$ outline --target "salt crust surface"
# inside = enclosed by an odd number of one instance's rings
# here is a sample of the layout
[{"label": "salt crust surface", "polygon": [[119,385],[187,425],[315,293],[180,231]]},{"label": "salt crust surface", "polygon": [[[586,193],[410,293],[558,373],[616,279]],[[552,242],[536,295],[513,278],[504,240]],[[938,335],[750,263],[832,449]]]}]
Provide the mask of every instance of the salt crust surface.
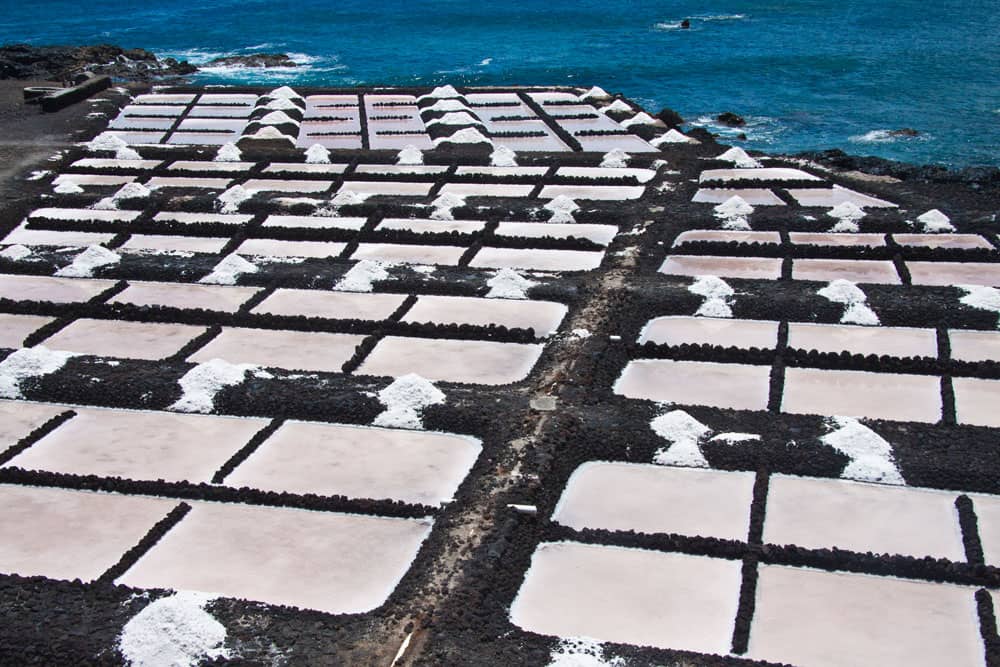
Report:
[{"label": "salt crust surface", "polygon": [[[992,287],[973,285],[956,285],[957,288],[967,293],[959,300],[963,304],[975,308],[983,310],[988,310],[1000,313],[1000,289]],[[1000,320],[998,320],[998,328],[1000,328]]]},{"label": "salt crust surface", "polygon": [[387,269],[393,265],[384,261],[363,259],[354,265],[333,288],[340,291],[355,292],[373,292],[373,282],[387,280],[390,276]]},{"label": "salt crust surface", "polygon": [[650,426],[655,433],[673,444],[655,451],[653,460],[656,464],[689,467],[708,468],[709,465],[698,445],[699,441],[711,432],[709,428],[681,410],[672,410],[652,420]]},{"label": "salt crust surface", "polygon": [[255,265],[242,257],[234,253],[227,256],[216,265],[212,272],[197,282],[204,284],[235,285],[239,276],[245,273],[255,273],[259,270]]},{"label": "salt crust surface", "polygon": [[60,277],[83,278],[91,277],[96,269],[105,266],[113,265],[119,263],[121,259],[119,255],[99,245],[92,245],[74,258],[73,262],[57,271],[55,275]]},{"label": "salt crust surface", "polygon": [[390,385],[378,393],[378,399],[387,408],[375,418],[373,425],[384,427],[423,430],[420,412],[427,406],[445,403],[446,396],[433,383],[417,374],[411,373],[398,378]]},{"label": "salt crust surface", "polygon": [[701,276],[696,279],[694,283],[687,288],[689,292],[705,297],[704,301],[696,312],[695,316],[719,318],[731,318],[733,315],[730,304],[731,298],[735,292],[725,281],[716,276]]},{"label": "salt crust surface", "polygon": [[73,353],[64,351],[54,351],[40,345],[32,348],[26,348],[17,350],[0,362],[0,398],[23,398],[21,390],[21,384],[24,380],[49,374],[62,368],[71,357],[78,356]]},{"label": "salt crust surface", "polygon": [[881,323],[878,317],[867,304],[867,296],[855,283],[842,279],[838,279],[831,282],[816,293],[833,302],[847,305],[847,307],[839,322],[846,324],[855,324],[865,326],[877,326]]},{"label": "salt crust surface", "polygon": [[215,597],[209,594],[191,591],[182,591],[150,603],[125,625],[118,640],[119,649],[129,665],[133,667],[193,667],[205,659],[228,658],[231,653],[223,647],[227,634],[224,626],[204,610],[204,606]]},{"label": "salt crust surface", "polygon": [[499,270],[487,281],[487,285],[490,289],[485,298],[518,299],[528,299],[527,291],[537,283],[522,276],[512,269],[504,268]]},{"label": "salt crust surface", "polygon": [[213,359],[209,361],[199,364],[187,372],[178,382],[182,390],[182,397],[170,407],[178,412],[210,413],[214,408],[214,398],[219,391],[226,387],[241,384],[249,372],[255,372],[264,377],[266,373],[261,374],[258,366],[250,364],[232,364],[221,359]]},{"label": "salt crust surface", "polygon": [[833,430],[819,440],[823,443],[850,457],[850,461],[841,474],[843,478],[861,481],[900,485],[906,485],[895,462],[890,444],[876,433],[853,418],[845,417],[835,417],[827,423]]},{"label": "salt crust surface", "polygon": [[610,659],[606,658],[602,644],[596,640],[588,638],[566,638],[551,652],[548,667],[624,667],[625,663],[623,659],[616,657]]}]

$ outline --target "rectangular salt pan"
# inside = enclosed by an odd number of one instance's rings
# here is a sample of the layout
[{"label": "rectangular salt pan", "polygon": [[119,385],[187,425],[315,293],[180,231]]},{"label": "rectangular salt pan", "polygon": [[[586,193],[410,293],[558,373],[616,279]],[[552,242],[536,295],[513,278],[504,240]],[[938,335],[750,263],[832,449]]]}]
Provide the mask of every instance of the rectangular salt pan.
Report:
[{"label": "rectangular salt pan", "polygon": [[6,244],[19,244],[27,246],[44,246],[81,247],[106,243],[114,238],[115,234],[111,233],[69,232],[28,229],[22,224],[9,233],[2,241]]},{"label": "rectangular salt pan", "polygon": [[510,384],[525,379],[531,371],[541,354],[543,346],[535,344],[503,343],[488,341],[426,339],[388,336],[380,341],[357,371],[359,375],[391,376],[398,377],[415,372],[428,380],[488,385]]},{"label": "rectangular salt pan", "polygon": [[528,238],[542,238],[546,237],[559,238],[567,238],[572,237],[586,239],[603,246],[607,246],[618,233],[618,228],[611,225],[587,224],[531,223],[500,222],[495,232],[497,236],[502,236]]},{"label": "rectangular salt pan", "polygon": [[145,184],[150,189],[176,188],[181,189],[194,189],[223,190],[227,188],[232,181],[226,178],[196,178],[174,177],[163,177],[157,176],[149,179]]},{"label": "rectangular salt pan", "polygon": [[462,234],[471,234],[482,230],[486,223],[482,221],[456,220],[449,221],[414,218],[388,218],[381,221],[375,229],[380,230],[399,230],[417,233],[445,233],[456,232]]},{"label": "rectangular salt pan", "polygon": [[307,163],[279,163],[275,162],[268,165],[263,171],[265,173],[282,173],[286,172],[299,173],[324,174],[339,174],[344,172],[348,165],[332,163],[328,164],[318,163],[313,164]]},{"label": "rectangular salt pan", "polygon": [[162,160],[123,160],[108,158],[82,158],[69,165],[74,168],[93,169],[115,169],[141,171],[152,170],[161,164]]},{"label": "rectangular salt pan", "polygon": [[789,323],[788,345],[792,348],[838,354],[845,351],[854,354],[902,357],[937,357],[937,335],[935,330],[931,329],[892,327],[870,327],[843,325],[802,323]]},{"label": "rectangular salt pan", "polygon": [[472,466],[481,451],[479,441],[470,437],[439,433],[287,421],[225,480],[226,485],[300,494],[341,495],[356,498],[389,499],[435,506],[450,499]]},{"label": "rectangular salt pan", "polygon": [[45,346],[54,350],[63,350],[86,355],[149,360],[158,360],[171,356],[192,340],[205,332],[204,328],[192,325],[137,322],[113,320],[77,319],[44,341]]},{"label": "rectangular salt pan", "polygon": [[125,250],[132,250],[173,253],[218,253],[225,247],[229,240],[228,238],[198,237],[163,235],[155,235],[133,234],[122,247]]},{"label": "rectangular salt pan", "polygon": [[364,337],[360,335],[245,328],[224,328],[220,334],[187,359],[191,362],[200,363],[220,358],[235,364],[246,363],[283,369],[328,372],[340,372],[344,363],[349,360]]},{"label": "rectangular salt pan", "polygon": [[930,376],[798,368],[786,368],[781,411],[794,414],[814,414],[828,416],[847,416],[932,423],[939,421],[941,416],[940,378]]},{"label": "rectangular salt pan", "polygon": [[353,260],[367,259],[406,264],[446,265],[452,266],[457,265],[466,249],[462,247],[452,246],[417,245],[366,243],[361,243],[351,256]]},{"label": "rectangular salt pan", "polygon": [[642,186],[615,186],[563,185],[548,185],[543,187],[539,195],[540,199],[553,199],[560,196],[565,196],[575,200],[586,200],[617,201],[639,199],[644,193],[646,189]]},{"label": "rectangular salt pan", "polygon": [[961,377],[952,379],[955,398],[956,416],[958,423],[991,427],[995,428],[1000,427],[1000,414],[997,410],[997,405],[1000,405],[1000,381],[986,379]]},{"label": "rectangular salt pan", "polygon": [[770,386],[771,366],[652,359],[630,361],[614,385],[614,393],[628,397],[663,402],[744,410],[763,410],[767,408]]},{"label": "rectangular salt pan", "polygon": [[[649,465],[597,461],[584,463],[573,472],[552,516],[554,522],[579,530],[594,529],[701,536],[740,541],[746,541],[749,527],[749,511],[753,494],[755,473],[688,469]],[[651,511],[651,508],[681,508],[685,511]]]},{"label": "rectangular salt pan", "polygon": [[715,188],[711,189],[699,189],[691,200],[696,203],[722,204],[734,196],[738,196],[752,206],[782,206],[786,204],[774,192],[768,189],[744,189],[722,188]]},{"label": "rectangular salt pan", "polygon": [[329,258],[339,256],[346,246],[346,243],[330,242],[292,241],[265,239],[247,239],[239,246],[237,253],[265,257],[293,257],[316,258]]},{"label": "rectangular salt pan", "polygon": [[534,189],[533,185],[499,184],[449,183],[442,187],[439,194],[452,194],[464,197],[514,197],[521,198],[529,196]]},{"label": "rectangular salt pan", "polygon": [[219,595],[303,608],[334,614],[365,613],[383,604],[403,577],[431,529],[430,520],[401,519],[270,507],[195,502],[190,513],[136,562],[116,583],[137,587],[212,591]]},{"label": "rectangular salt pan", "polygon": [[504,146],[516,152],[567,152],[571,150],[566,144],[557,137],[553,135],[548,135],[543,137],[498,137],[493,140],[494,146]]},{"label": "rectangular salt pan", "polygon": [[781,244],[780,232],[756,231],[695,230],[681,232],[675,239],[673,244],[674,248],[688,243],[701,242],[726,243],[753,243],[773,245]]},{"label": "rectangular salt pan", "polygon": [[187,118],[248,118],[254,108],[247,106],[224,106],[202,105],[200,106],[194,106],[187,114]]},{"label": "rectangular salt pan", "polygon": [[176,119],[167,117],[159,118],[141,118],[133,116],[120,116],[112,120],[108,127],[113,129],[124,130],[169,130],[173,125]]},{"label": "rectangular salt pan", "polygon": [[376,135],[370,137],[370,148],[373,150],[400,150],[410,145],[422,150],[428,150],[434,147],[433,141],[426,133],[415,133],[413,134],[389,135]]},{"label": "rectangular salt pan", "polygon": [[18,301],[47,301],[57,303],[78,303],[87,301],[114,286],[116,281],[91,279],[73,279],[67,278],[5,274],[0,281],[0,298]]},{"label": "rectangular salt pan", "polygon": [[187,224],[210,224],[243,225],[247,224],[253,219],[253,215],[225,214],[206,213],[196,212],[170,212],[159,212],[154,216],[154,220],[159,221],[177,222]]},{"label": "rectangular salt pan", "polygon": [[142,132],[120,131],[107,131],[106,134],[117,137],[130,145],[149,145],[160,144],[166,133],[158,132]]},{"label": "rectangular salt pan", "polygon": [[510,618],[515,625],[534,633],[564,637],[588,637],[601,641],[720,654],[729,653],[740,588],[740,562],[681,554],[565,542],[561,543],[542,543],[535,552],[521,588],[510,610]]},{"label": "rectangular salt pan", "polygon": [[403,318],[404,322],[447,324],[466,324],[478,326],[498,325],[510,328],[534,329],[536,336],[543,337],[554,333],[567,313],[567,306],[558,303],[539,301],[488,299],[469,297],[422,295]]},{"label": "rectangular salt pan", "polygon": [[405,295],[385,294],[362,294],[315,290],[279,288],[256,307],[251,312],[287,316],[302,316],[332,319],[357,319],[377,321],[386,319],[402,305],[405,300]]},{"label": "rectangular salt pan", "polygon": [[717,276],[727,278],[735,278],[777,280],[781,275],[782,260],[778,258],[756,257],[701,256],[669,255],[665,260],[658,272],[668,275],[691,276]]},{"label": "rectangular salt pan", "polygon": [[917,285],[942,286],[967,284],[1000,287],[1000,263],[964,262],[939,262],[907,261],[906,265],[910,272],[912,284]]},{"label": "rectangular salt pan", "polygon": [[447,171],[447,167],[434,165],[386,165],[362,164],[355,167],[355,173],[382,174],[392,174],[396,175],[409,174],[439,174]]},{"label": "rectangular salt pan", "polygon": [[656,172],[650,169],[628,168],[584,167],[559,167],[556,173],[556,177],[575,178],[634,178],[640,183],[646,183],[651,180],[656,176]]},{"label": "rectangular salt pan", "polygon": [[333,181],[305,180],[254,179],[250,179],[243,185],[246,189],[254,191],[277,192],[315,193],[324,192],[330,189]]},{"label": "rectangular salt pan", "polygon": [[517,166],[507,167],[485,166],[459,166],[456,170],[456,175],[479,175],[493,177],[528,177],[543,176],[548,172],[549,168],[544,166]]},{"label": "rectangular salt pan", "polygon": [[302,228],[307,229],[331,229],[360,230],[367,222],[367,218],[349,217],[318,216],[278,215],[269,215],[263,224],[264,227]]},{"label": "rectangular salt pan", "polygon": [[0,572],[25,576],[44,576],[55,579],[93,581],[112,566],[176,505],[177,501],[149,497],[75,491],[52,488],[0,485]]},{"label": "rectangular salt pan", "polygon": [[207,145],[220,146],[227,143],[235,142],[239,137],[239,133],[235,132],[189,132],[175,131],[167,141],[168,144],[189,145]]},{"label": "rectangular salt pan", "polygon": [[37,428],[66,411],[67,407],[56,404],[38,403],[24,401],[0,400],[0,446],[5,450],[27,436]]},{"label": "rectangular salt pan", "polygon": [[634,134],[615,135],[575,136],[584,151],[608,152],[615,149],[619,149],[629,153],[658,152],[659,150]]},{"label": "rectangular salt pan", "polygon": [[94,221],[127,222],[135,220],[142,212],[136,211],[103,210],[56,208],[42,208],[34,211],[29,215],[29,219],[37,219],[41,218],[57,220],[78,221]]},{"label": "rectangular salt pan", "polygon": [[142,105],[130,104],[123,108],[118,118],[126,117],[145,116],[150,116],[165,117],[171,124],[176,117],[183,115],[184,107],[177,105],[156,105],[150,104]]},{"label": "rectangular salt pan", "polygon": [[819,188],[811,189],[789,189],[788,193],[794,198],[799,205],[809,207],[825,207],[832,208],[842,203],[849,202],[861,208],[895,208],[896,204],[835,185],[830,189]]},{"label": "rectangular salt pan", "polygon": [[140,306],[156,306],[183,309],[202,309],[212,311],[234,313],[245,302],[258,292],[258,288],[192,284],[134,281],[122,292],[110,299],[108,303],[122,303]]},{"label": "rectangular salt pan", "polygon": [[793,280],[806,280],[827,282],[840,279],[861,283],[896,284],[901,282],[893,261],[865,260],[812,259],[797,259],[793,261],[792,276]]},{"label": "rectangular salt pan", "polygon": [[952,360],[973,362],[988,361],[1000,361],[1000,332],[994,331],[950,330],[948,333],[950,341],[951,355]]},{"label": "rectangular salt pan", "polygon": [[175,171],[217,173],[241,173],[249,171],[257,163],[251,162],[213,162],[193,160],[191,161],[176,161],[169,165],[168,170]]},{"label": "rectangular salt pan", "polygon": [[135,176],[125,176],[94,174],[61,174],[52,181],[53,185],[58,185],[69,182],[81,186],[120,186],[135,180]]},{"label": "rectangular salt pan", "polygon": [[976,234],[895,234],[891,237],[900,245],[914,247],[973,249],[987,249],[991,250],[995,247],[985,238]]},{"label": "rectangular salt pan", "polygon": [[753,168],[751,169],[713,169],[703,171],[699,177],[699,182],[703,183],[716,181],[726,183],[745,181],[822,181],[823,179],[801,170],[790,168]]},{"label": "rectangular salt pan", "polygon": [[69,474],[120,477],[127,479],[201,482],[208,483],[217,469],[222,465],[268,423],[265,419],[241,418],[140,411],[84,408],[77,407],[75,416],[11,460],[7,466]]},{"label": "rectangular salt pan", "polygon": [[687,344],[692,345],[700,344],[727,347],[773,349],[777,343],[778,323],[773,321],[722,319],[680,316],[667,316],[653,319],[643,328],[638,341],[641,344],[648,342],[675,346]]},{"label": "rectangular salt pan", "polygon": [[41,327],[53,321],[53,318],[38,316],[0,313],[0,348],[10,348],[14,349],[21,348],[26,337]]},{"label": "rectangular salt pan", "polygon": [[180,122],[178,129],[182,131],[205,130],[233,132],[242,132],[248,123],[242,119],[216,118],[186,118]]},{"label": "rectangular salt pan", "polygon": [[809,245],[839,247],[849,247],[853,246],[864,247],[885,247],[885,237],[881,234],[822,233],[789,232],[789,240],[794,245]]},{"label": "rectangular salt pan", "polygon": [[426,197],[433,185],[429,183],[403,182],[381,182],[345,181],[343,185],[338,192],[349,191],[359,194],[374,195],[397,196]]},{"label": "rectangular salt pan", "polygon": [[158,104],[181,105],[187,105],[194,101],[195,94],[183,94],[175,93],[173,94],[157,93],[139,95],[133,101],[138,104]]},{"label": "rectangular salt pan", "polygon": [[296,146],[302,148],[306,148],[317,144],[332,150],[343,149],[360,149],[362,146],[362,141],[360,136],[354,135],[352,136],[300,136],[296,142]]},{"label": "rectangular salt pan", "polygon": [[544,271],[588,271],[599,267],[604,256],[604,252],[588,251],[561,250],[518,249],[485,247],[478,252],[470,263],[471,268],[507,268]]}]

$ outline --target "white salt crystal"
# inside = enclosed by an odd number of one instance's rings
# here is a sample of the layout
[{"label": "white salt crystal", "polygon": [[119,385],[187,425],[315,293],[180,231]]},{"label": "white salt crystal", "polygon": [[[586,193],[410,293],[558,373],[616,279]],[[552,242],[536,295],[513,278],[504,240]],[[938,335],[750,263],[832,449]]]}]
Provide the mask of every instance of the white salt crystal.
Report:
[{"label": "white salt crystal", "polygon": [[432,383],[419,375],[410,373],[397,379],[377,395],[380,401],[387,409],[378,415],[372,425],[393,428],[423,429],[420,413],[427,406],[445,403],[446,396]]},{"label": "white salt crystal", "polygon": [[184,591],[156,600],[144,608],[125,625],[118,640],[118,647],[130,667],[192,667],[206,660],[229,657],[229,651],[223,647],[227,635],[225,627],[203,609],[205,605],[214,598],[206,593]]}]

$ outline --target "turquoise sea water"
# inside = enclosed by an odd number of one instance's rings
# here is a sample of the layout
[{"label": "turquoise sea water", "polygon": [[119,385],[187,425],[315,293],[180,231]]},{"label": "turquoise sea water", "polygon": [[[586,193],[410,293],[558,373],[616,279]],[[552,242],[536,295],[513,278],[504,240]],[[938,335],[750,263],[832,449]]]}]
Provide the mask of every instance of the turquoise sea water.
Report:
[{"label": "turquoise sea water", "polygon": [[[653,111],[668,105],[692,121],[707,122],[717,113],[731,109],[749,119],[747,147],[780,152],[839,147],[849,152],[924,163],[1000,165],[1000,3],[995,0],[867,0],[711,1],[515,0],[487,3],[458,0],[146,0],[142,2],[59,0],[1,1],[0,42],[27,42],[37,44],[110,42],[202,63],[221,55],[275,50],[296,54],[303,68],[263,70],[215,69],[198,76],[201,83],[265,83],[335,85],[408,85],[595,84],[627,95]],[[890,139],[883,131],[906,127],[921,131],[921,138]],[[677,27],[685,17],[691,20],[690,31]]]}]

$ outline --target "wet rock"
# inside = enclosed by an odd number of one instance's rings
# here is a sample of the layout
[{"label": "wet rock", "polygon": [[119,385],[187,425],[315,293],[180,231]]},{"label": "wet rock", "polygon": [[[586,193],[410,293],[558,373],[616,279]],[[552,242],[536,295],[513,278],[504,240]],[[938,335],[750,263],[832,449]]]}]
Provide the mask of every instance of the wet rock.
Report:
[{"label": "wet rock", "polygon": [[679,113],[669,108],[663,108],[656,114],[656,118],[664,122],[668,128],[674,128],[682,125],[685,121]]},{"label": "wet rock", "polygon": [[187,62],[168,58],[161,60],[145,49],[127,49],[109,44],[81,46],[34,46],[23,44],[13,44],[0,47],[0,79],[72,81],[84,73],[105,74],[120,80],[147,81],[158,78],[183,76],[196,72],[197,68]]},{"label": "wet rock", "polygon": [[894,130],[888,132],[889,136],[896,137],[917,137],[921,134],[918,130],[911,128],[903,128]]},{"label": "wet rock", "polygon": [[716,117],[717,122],[730,127],[742,127],[746,125],[746,121],[743,117],[731,112],[724,112]]},{"label": "wet rock", "polygon": [[212,60],[207,63],[208,66],[230,66],[254,68],[269,67],[296,67],[299,65],[291,59],[287,54],[281,53],[260,53],[258,54],[220,57]]}]

